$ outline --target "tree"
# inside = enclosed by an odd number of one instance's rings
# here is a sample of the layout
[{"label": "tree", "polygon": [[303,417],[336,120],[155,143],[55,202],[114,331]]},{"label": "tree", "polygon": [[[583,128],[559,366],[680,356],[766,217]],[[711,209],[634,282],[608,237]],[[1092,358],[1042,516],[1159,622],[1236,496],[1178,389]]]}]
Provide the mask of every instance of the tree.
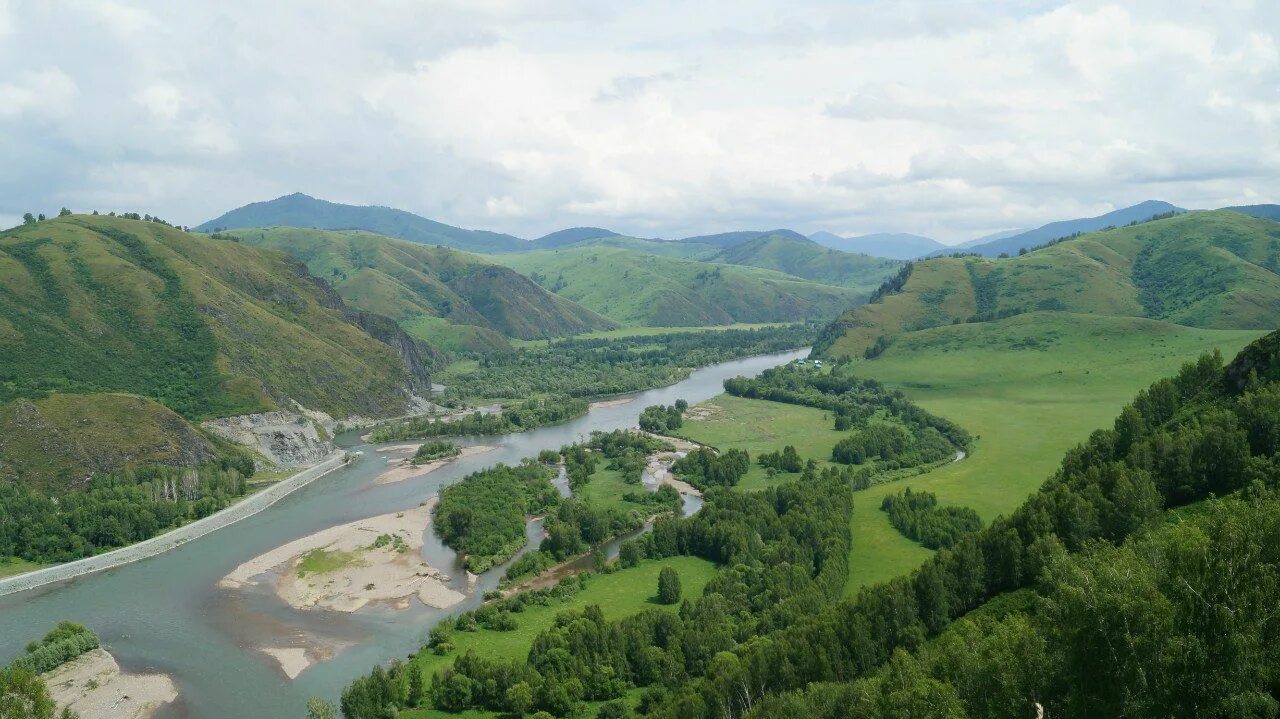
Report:
[{"label": "tree", "polygon": [[36,218],[29,212],[23,214],[23,225],[32,225],[36,223]]},{"label": "tree", "polygon": [[523,716],[530,711],[534,704],[535,698],[534,691],[528,683],[523,681],[512,685],[508,688],[505,696],[507,704],[511,711],[518,716]]},{"label": "tree", "polygon": [[62,217],[69,216],[73,213],[68,208],[64,207],[60,209],[58,217]]},{"label": "tree", "polygon": [[47,219],[45,215],[41,213],[37,216],[38,221],[43,221]]},{"label": "tree", "polygon": [[336,719],[336,711],[334,705],[328,701],[318,697],[311,697],[306,704],[307,719]]},{"label": "tree", "polygon": [[679,575],[672,567],[664,567],[660,572],[658,580],[658,599],[660,603],[670,605],[678,603],[681,597],[681,584]]},{"label": "tree", "polygon": [[[0,719],[51,719],[55,716],[56,706],[49,694],[47,687],[38,674],[24,667],[10,666],[0,671]],[[64,709],[60,717],[68,718],[73,716]]]}]

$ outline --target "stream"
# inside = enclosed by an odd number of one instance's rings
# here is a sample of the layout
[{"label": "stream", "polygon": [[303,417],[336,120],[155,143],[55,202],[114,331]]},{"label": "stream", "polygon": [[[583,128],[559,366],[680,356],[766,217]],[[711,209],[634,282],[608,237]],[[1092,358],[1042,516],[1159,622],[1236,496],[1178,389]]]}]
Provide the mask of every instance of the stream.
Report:
[{"label": "stream", "polygon": [[[575,420],[518,434],[460,439],[462,444],[495,445],[495,450],[460,459],[426,475],[391,484],[375,485],[372,480],[387,467],[387,457],[351,431],[336,438],[339,446],[364,453],[356,462],[312,482],[260,513],[163,554],[131,564],[0,598],[0,662],[6,662],[64,618],[79,622],[96,631],[125,671],[171,674],[180,692],[179,700],[155,715],[159,719],[221,719],[225,717],[301,717],[306,698],[319,695],[335,701],[342,687],[374,665],[415,651],[429,628],[441,617],[477,607],[485,590],[495,588],[505,565],[484,573],[464,602],[442,611],[413,602],[411,608],[369,607],[355,613],[292,610],[265,585],[241,591],[220,589],[216,582],[239,564],[277,546],[334,525],[417,506],[439,490],[470,473],[500,462],[512,464],[543,450],[582,440],[590,433],[634,426],[643,407],[682,399],[693,405],[721,393],[723,379],[752,375],[808,354],[808,349],[751,357],[704,367],[676,385],[632,394],[633,401],[596,408]],[[333,654],[290,681],[260,648],[302,646],[325,648]],[[455,553],[427,531],[423,559],[450,575],[453,588],[465,588],[466,580]],[[541,533],[541,522],[531,521],[526,532],[535,548]],[[689,499],[684,511],[696,511],[698,504]],[[615,555],[618,541],[607,547]]]}]

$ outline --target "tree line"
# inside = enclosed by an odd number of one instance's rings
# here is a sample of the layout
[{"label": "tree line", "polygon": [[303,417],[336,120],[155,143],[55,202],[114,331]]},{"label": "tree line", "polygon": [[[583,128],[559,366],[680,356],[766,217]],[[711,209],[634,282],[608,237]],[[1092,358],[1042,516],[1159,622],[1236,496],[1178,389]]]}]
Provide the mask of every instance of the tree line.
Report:
[{"label": "tree line", "polygon": [[880,508],[887,513],[890,523],[904,535],[931,549],[951,548],[964,536],[981,528],[983,523],[977,513],[968,507],[938,506],[936,495],[926,491],[912,491],[909,487],[901,492],[885,496]]},{"label": "tree line", "polygon": [[564,422],[587,413],[589,406],[585,400],[561,395],[535,398],[506,406],[497,414],[486,414],[478,411],[460,418],[444,420],[424,416],[411,418],[381,426],[370,434],[370,441],[376,443],[428,437],[449,436],[495,435],[526,431],[539,427]]}]

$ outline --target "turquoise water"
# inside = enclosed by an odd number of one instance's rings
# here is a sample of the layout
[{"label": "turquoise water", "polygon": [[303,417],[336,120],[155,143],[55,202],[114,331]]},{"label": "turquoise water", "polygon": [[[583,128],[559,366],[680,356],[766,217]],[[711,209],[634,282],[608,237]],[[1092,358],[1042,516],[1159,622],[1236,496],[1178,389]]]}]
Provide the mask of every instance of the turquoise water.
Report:
[{"label": "turquoise water", "polygon": [[[180,700],[156,716],[166,719],[196,719],[301,717],[303,704],[309,695],[336,699],[341,687],[375,664],[411,653],[438,618],[474,607],[485,589],[496,585],[501,568],[481,576],[476,592],[461,604],[443,612],[415,604],[410,609],[371,608],[354,614],[292,610],[266,588],[243,591],[220,590],[216,582],[239,564],[281,544],[336,524],[416,506],[439,489],[478,469],[502,462],[510,463],[585,437],[591,431],[633,427],[644,406],[684,399],[694,404],[721,393],[723,379],[758,372],[807,354],[806,350],[744,359],[703,368],[684,381],[670,387],[639,393],[627,404],[599,408],[571,422],[526,433],[473,439],[471,443],[497,445],[495,450],[460,460],[423,477],[378,487],[371,481],[386,465],[385,459],[350,432],[338,441],[365,454],[357,463],[314,481],[259,514],[151,559],[0,599],[0,659],[8,659],[63,618],[93,627],[126,670],[168,672],[179,686]],[[259,648],[299,646],[304,637],[308,644],[333,647],[334,655],[289,681]],[[428,533],[423,553],[429,562],[454,576],[455,585],[463,582],[454,554]],[[531,523],[529,535],[536,537],[539,527]]]}]

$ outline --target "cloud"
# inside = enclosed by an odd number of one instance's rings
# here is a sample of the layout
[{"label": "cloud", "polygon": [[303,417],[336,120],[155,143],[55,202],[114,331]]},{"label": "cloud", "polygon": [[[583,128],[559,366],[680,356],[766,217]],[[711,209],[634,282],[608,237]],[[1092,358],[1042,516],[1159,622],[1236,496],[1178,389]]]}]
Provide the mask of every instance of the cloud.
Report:
[{"label": "cloud", "polygon": [[0,215],[59,208],[137,210],[191,225],[244,203],[300,190],[332,200],[398,206],[450,223],[536,236],[569,225],[599,225],[634,234],[676,236],[745,227],[914,232],[953,239],[1101,211],[1153,197],[1192,207],[1280,200],[1280,8],[1273,3],[1225,3],[1206,11],[1195,3],[1028,0],[1014,3],[952,2],[710,0],[704,4],[643,0],[634,3],[374,0],[360,5],[287,0],[268,4],[231,0],[12,3],[0,0],[0,95]]}]

